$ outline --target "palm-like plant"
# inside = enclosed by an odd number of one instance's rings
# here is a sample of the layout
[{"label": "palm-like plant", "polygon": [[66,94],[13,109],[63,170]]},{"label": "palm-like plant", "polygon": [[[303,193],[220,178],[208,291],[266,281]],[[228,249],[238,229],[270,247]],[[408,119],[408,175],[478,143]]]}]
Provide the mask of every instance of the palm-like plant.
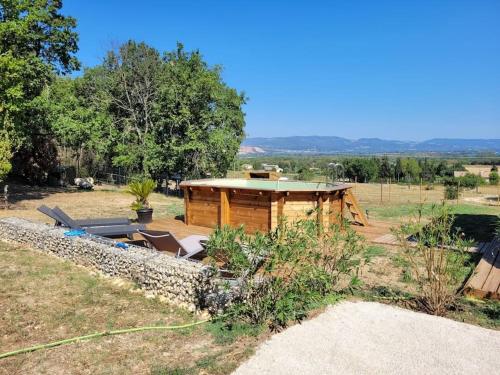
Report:
[{"label": "palm-like plant", "polygon": [[131,208],[134,210],[146,209],[150,208],[148,199],[150,195],[154,190],[156,186],[155,181],[149,178],[145,178],[145,179],[134,181],[129,184],[127,192],[135,196],[136,200],[132,203]]}]

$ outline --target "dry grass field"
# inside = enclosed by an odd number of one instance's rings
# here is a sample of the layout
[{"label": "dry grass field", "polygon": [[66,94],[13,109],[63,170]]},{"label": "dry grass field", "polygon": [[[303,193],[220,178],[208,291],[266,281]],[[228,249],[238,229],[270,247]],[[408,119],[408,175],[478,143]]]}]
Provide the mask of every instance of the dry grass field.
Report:
[{"label": "dry grass field", "polygon": [[[68,212],[73,218],[98,217],[123,216],[134,218],[136,214],[129,208],[134,199],[131,195],[127,193],[125,188],[108,185],[98,186],[92,191],[81,191],[74,189],[40,188],[34,188],[26,186],[11,186],[9,210],[0,210],[0,217],[15,216],[45,222],[52,223],[48,217],[38,212],[36,208],[43,204],[52,207],[56,205]],[[183,200],[177,197],[167,196],[155,192],[150,198],[151,205],[155,208],[154,218],[174,217],[183,214]]]},{"label": "dry grass field", "polygon": [[[202,319],[165,303],[157,298],[147,298],[129,282],[112,278],[106,278],[69,262],[25,248],[0,243],[0,353],[34,345],[102,331],[148,325],[179,325]],[[231,333],[220,330],[220,325],[213,322],[183,330],[137,333],[101,338],[0,360],[0,375],[41,374],[154,374],[228,374],[243,360],[249,356],[259,341],[265,338],[265,334],[244,327]]]}]

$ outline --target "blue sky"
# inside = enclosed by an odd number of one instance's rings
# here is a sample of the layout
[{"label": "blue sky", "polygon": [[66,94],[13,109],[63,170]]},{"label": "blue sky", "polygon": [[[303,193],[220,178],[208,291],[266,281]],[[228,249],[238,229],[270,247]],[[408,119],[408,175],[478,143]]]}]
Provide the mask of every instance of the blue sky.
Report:
[{"label": "blue sky", "polygon": [[377,137],[386,139],[419,140],[441,137],[458,138],[500,138],[500,1],[419,0],[411,1],[272,1],[204,0],[194,1],[64,0],[63,12],[77,19],[80,39],[78,56],[85,67],[100,63],[106,50],[129,39],[146,42],[161,51],[172,50],[178,40],[189,49],[199,49],[209,64],[224,65],[224,79],[229,85],[245,92],[250,99],[245,107],[247,125],[246,132],[250,136],[333,135],[351,138]]}]

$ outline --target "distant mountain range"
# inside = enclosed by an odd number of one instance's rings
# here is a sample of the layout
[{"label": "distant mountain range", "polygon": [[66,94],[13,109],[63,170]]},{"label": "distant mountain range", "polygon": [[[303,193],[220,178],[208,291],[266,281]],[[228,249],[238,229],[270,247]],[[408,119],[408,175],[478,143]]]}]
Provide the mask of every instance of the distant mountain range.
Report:
[{"label": "distant mountain range", "polygon": [[392,153],[436,153],[440,154],[451,153],[456,154],[461,153],[465,154],[492,153],[500,154],[500,139],[453,139],[443,138],[432,139],[420,142],[387,140],[375,138],[363,138],[354,140],[333,136],[290,136],[292,137],[254,138],[248,138],[244,140],[240,149],[240,154],[244,155],[261,154],[340,154],[369,154]]}]

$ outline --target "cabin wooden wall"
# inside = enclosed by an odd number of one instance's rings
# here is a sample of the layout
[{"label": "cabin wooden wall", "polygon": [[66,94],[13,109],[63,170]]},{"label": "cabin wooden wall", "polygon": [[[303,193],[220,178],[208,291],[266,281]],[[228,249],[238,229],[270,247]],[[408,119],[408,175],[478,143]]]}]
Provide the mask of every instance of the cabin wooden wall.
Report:
[{"label": "cabin wooden wall", "polygon": [[272,215],[271,228],[275,228],[279,221],[278,217],[283,216],[290,222],[313,217],[317,218],[321,222],[324,227],[340,222],[343,214],[343,191],[329,192],[299,192],[277,193],[273,193],[273,200],[271,205]]},{"label": "cabin wooden wall", "polygon": [[279,217],[284,216],[291,222],[307,218],[308,214],[318,219],[326,227],[341,220],[343,213],[343,191],[327,192],[274,192],[245,189],[232,189],[201,187],[185,188],[185,224],[204,226],[213,228],[227,224],[234,227],[244,224],[248,234],[257,231],[266,232],[276,227],[279,222]]},{"label": "cabin wooden wall", "polygon": [[218,225],[219,221],[220,201],[220,194],[218,190],[214,189],[193,189],[191,190],[186,188],[184,191],[185,207],[185,223],[189,225],[195,225],[214,228]]},{"label": "cabin wooden wall", "polygon": [[266,191],[261,192],[253,190],[236,190],[236,192],[232,191],[230,193],[230,225],[236,227],[244,223],[247,233],[254,233],[257,231],[265,232],[270,230],[270,197],[271,193]]}]

